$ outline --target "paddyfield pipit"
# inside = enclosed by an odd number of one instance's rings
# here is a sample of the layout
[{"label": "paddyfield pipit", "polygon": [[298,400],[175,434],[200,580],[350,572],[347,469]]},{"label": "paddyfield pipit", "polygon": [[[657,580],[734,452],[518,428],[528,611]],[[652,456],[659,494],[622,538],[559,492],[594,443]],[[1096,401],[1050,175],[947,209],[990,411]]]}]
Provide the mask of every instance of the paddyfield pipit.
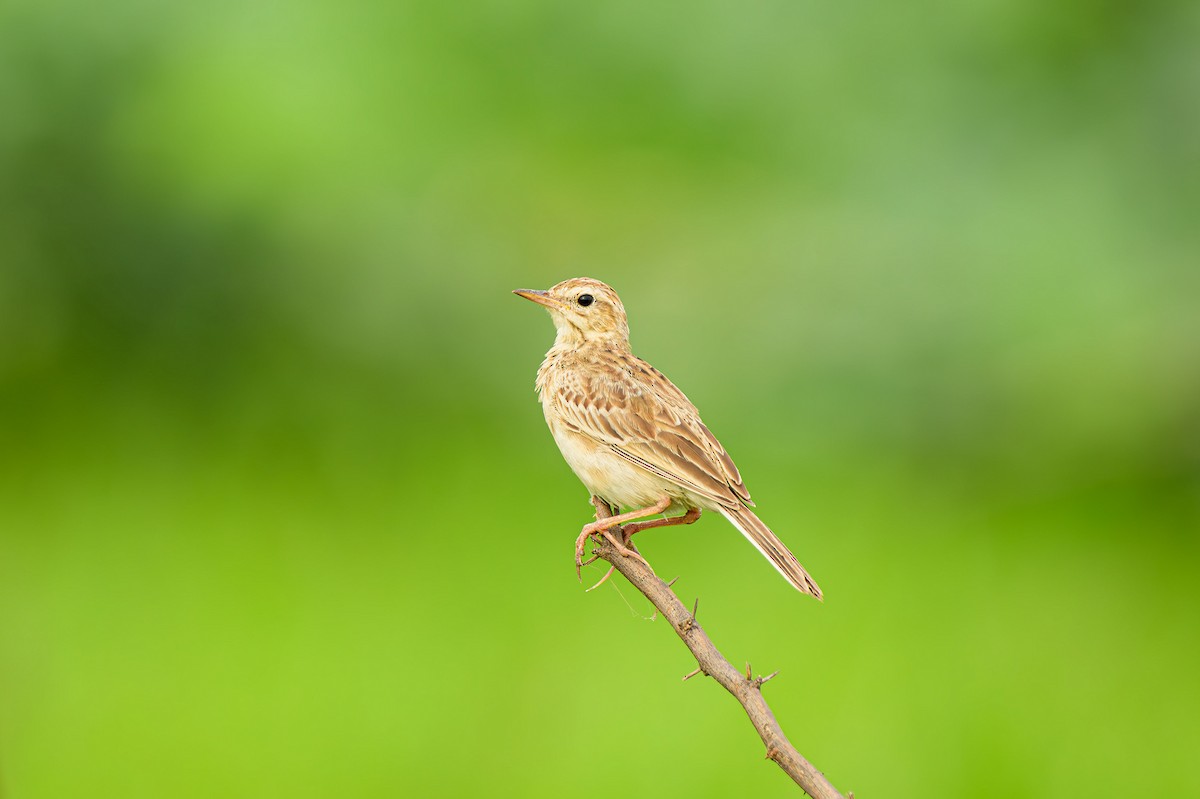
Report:
[{"label": "paddyfield pipit", "polygon": [[[639,556],[627,546],[630,535],[647,528],[693,523],[705,509],[722,513],[775,567],[796,589],[820,599],[821,589],[776,535],[749,508],[754,505],[736,466],[717,439],[702,422],[696,408],[666,376],[631,352],[626,312],[614,289],[592,278],[572,278],[545,291],[520,289],[513,292],[548,308],[558,333],[537,374],[536,386],[548,426],[567,463],[598,502],[606,504],[616,514],[585,525],[576,543],[576,565],[579,569],[586,541],[593,534],[605,535],[623,555]],[[616,540],[610,529],[623,524],[624,541]],[[666,513],[664,518],[636,521]]]}]

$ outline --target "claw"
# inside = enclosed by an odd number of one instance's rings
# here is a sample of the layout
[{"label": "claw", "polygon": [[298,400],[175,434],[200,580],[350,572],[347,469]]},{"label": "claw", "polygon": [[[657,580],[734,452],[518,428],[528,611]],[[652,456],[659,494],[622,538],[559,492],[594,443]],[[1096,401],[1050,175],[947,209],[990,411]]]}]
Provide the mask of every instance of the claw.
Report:
[{"label": "claw", "polygon": [[[679,523],[689,523],[699,516],[699,510],[690,511],[678,520],[657,520],[639,525],[630,525],[628,532],[617,525],[663,512],[671,503],[670,497],[664,496],[653,506],[616,515],[611,515],[613,508],[608,506],[607,502],[594,495],[591,500],[596,509],[596,521],[586,524],[577,538],[575,546],[575,562],[578,580],[582,581],[583,556],[588,538],[597,534],[601,535],[624,557],[633,557],[653,571],[649,564],[636,549],[629,545],[629,536],[640,529]],[[621,533],[620,539],[611,531],[616,527]]]}]

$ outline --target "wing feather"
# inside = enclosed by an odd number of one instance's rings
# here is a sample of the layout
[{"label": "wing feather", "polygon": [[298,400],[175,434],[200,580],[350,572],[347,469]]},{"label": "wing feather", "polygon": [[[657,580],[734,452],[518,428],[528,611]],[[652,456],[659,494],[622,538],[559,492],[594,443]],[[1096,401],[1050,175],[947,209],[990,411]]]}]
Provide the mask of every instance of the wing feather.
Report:
[{"label": "wing feather", "polygon": [[753,505],[736,466],[714,435],[704,426],[694,405],[661,372],[627,352],[604,351],[588,363],[587,368],[563,369],[556,375],[560,381],[553,400],[564,424],[605,444],[626,460],[717,504],[728,506]]}]

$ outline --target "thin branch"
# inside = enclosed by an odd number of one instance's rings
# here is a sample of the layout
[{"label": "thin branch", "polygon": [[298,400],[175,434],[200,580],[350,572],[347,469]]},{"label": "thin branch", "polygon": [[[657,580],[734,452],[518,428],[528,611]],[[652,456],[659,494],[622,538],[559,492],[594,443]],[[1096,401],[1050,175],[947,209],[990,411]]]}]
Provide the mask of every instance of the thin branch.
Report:
[{"label": "thin branch", "polygon": [[[686,676],[685,680],[701,672],[712,677],[740,702],[767,748],[766,757],[774,761],[813,799],[846,799],[815,767],[798,752],[785,735],[761,692],[762,685],[776,675],[750,680],[749,665],[744,675],[721,654],[695,619],[695,613],[684,606],[668,585],[656,576],[647,564],[633,557],[623,557],[610,542],[601,538],[594,545],[593,554],[610,563],[655,606],[696,658],[698,669]],[[605,509],[599,509],[599,518],[605,518],[610,515]]]}]

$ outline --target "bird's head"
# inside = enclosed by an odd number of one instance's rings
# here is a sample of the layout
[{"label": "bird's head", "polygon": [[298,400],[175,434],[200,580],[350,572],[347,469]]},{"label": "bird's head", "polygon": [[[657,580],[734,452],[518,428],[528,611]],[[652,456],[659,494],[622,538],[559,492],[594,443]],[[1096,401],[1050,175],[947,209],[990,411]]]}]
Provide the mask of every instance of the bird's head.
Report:
[{"label": "bird's head", "polygon": [[629,333],[625,310],[616,292],[607,284],[591,278],[581,277],[566,280],[545,291],[523,289],[513,290],[515,294],[547,307],[558,330],[557,342],[578,345],[585,342],[606,344],[612,346],[628,346]]}]

